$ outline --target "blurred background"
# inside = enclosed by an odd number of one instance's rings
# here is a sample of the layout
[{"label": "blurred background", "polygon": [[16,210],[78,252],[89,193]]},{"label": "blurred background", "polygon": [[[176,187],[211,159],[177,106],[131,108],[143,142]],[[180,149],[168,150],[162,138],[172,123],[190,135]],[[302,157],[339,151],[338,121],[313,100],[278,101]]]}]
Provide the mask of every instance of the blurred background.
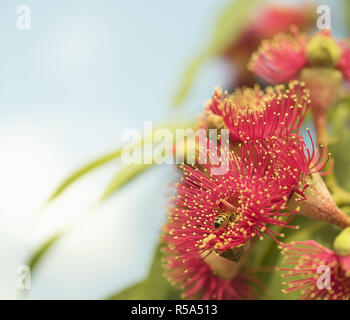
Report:
[{"label": "blurred background", "polygon": [[[156,167],[127,186],[96,209],[94,203],[119,164],[111,163],[76,183],[43,211],[43,204],[63,178],[88,161],[119,147],[123,130],[134,127],[143,130],[143,122],[151,119],[156,126],[169,119],[187,119],[199,113],[215,86],[220,83],[226,89],[231,79],[222,60],[213,59],[204,64],[197,75],[195,83],[181,110],[172,109],[171,101],[187,63],[207,44],[216,18],[229,1],[208,0],[144,1],[139,0],[61,1],[2,0],[0,4],[0,255],[0,299],[22,298],[16,288],[17,266],[25,264],[31,252],[53,232],[65,227],[73,229],[50,250],[38,267],[25,297],[32,299],[101,299],[141,279],[146,275],[158,237],[159,230],[166,217],[167,194],[175,173],[171,166]],[[331,6],[333,33],[337,36],[344,36],[343,24],[336,21],[342,19],[341,1],[317,1]],[[19,30],[16,25],[16,8],[23,3],[31,8],[31,30]],[[270,1],[266,3],[297,5],[303,1]]]}]

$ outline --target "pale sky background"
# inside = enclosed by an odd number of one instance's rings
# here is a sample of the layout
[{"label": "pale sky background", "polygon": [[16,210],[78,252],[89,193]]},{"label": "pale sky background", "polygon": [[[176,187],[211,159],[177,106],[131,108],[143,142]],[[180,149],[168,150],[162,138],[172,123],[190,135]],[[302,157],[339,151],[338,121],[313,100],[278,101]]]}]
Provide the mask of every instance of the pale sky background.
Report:
[{"label": "pale sky background", "polygon": [[[38,211],[50,193],[65,176],[88,161],[120,146],[122,130],[129,128],[142,128],[144,120],[153,120],[155,125],[175,115],[170,106],[171,97],[186,64],[205,45],[220,9],[228,1],[208,0],[101,0],[97,1],[77,0],[1,0],[0,7],[0,254],[0,299],[16,299],[16,267],[25,263],[30,251],[52,231],[79,219],[79,226],[55,246],[42,263],[33,278],[28,297],[34,299],[95,299],[102,298],[139,280],[146,274],[158,236],[158,231],[166,216],[167,186],[172,180],[172,167],[157,168],[135,181],[91,215],[89,210],[118,167],[118,163],[109,165],[80,181],[44,212],[44,216],[38,220]],[[196,114],[210,95],[214,86],[221,83],[224,88],[228,78],[223,65],[216,60],[204,66],[197,78],[196,84],[184,107],[187,115]],[[21,31],[16,28],[16,8],[23,3],[31,7],[32,30]],[[321,1],[334,7],[340,1]]]}]

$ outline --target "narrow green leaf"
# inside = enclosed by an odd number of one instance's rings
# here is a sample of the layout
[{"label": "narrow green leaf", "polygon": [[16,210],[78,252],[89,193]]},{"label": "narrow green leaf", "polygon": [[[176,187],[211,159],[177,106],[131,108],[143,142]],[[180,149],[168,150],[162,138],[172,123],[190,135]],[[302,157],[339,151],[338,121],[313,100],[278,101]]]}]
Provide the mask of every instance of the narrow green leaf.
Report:
[{"label": "narrow green leaf", "polygon": [[[153,155],[152,163],[130,164],[125,166],[112,178],[105,190],[101,196],[99,201],[100,203],[104,201],[116,192],[118,191],[134,179],[155,165],[157,161],[157,158],[163,155]],[[184,129],[188,128],[192,128],[194,124],[189,122],[188,124],[179,126],[173,125],[166,127],[174,134],[176,131],[176,129],[184,128]]]},{"label": "narrow green leaf", "polygon": [[118,191],[123,187],[125,186],[134,179],[146,171],[154,165],[154,163],[150,164],[131,164],[127,165],[120,170],[112,179],[103,193],[100,198],[99,202],[101,202],[105,200],[113,194]]},{"label": "narrow green leaf", "polygon": [[123,149],[119,149],[111,153],[105,155],[89,163],[76,171],[66,178],[56,189],[52,194],[47,201],[47,203],[51,202],[76,181],[88,173],[109,162],[121,156],[122,150]]},{"label": "narrow green leaf", "polygon": [[145,280],[136,283],[129,287],[107,298],[107,300],[141,300],[144,293],[144,287],[146,282]]},{"label": "narrow green leaf", "polygon": [[180,83],[178,90],[176,92],[174,99],[174,106],[179,106],[187,96],[194,82],[196,76],[201,66],[209,59],[220,54],[232,43],[236,40],[242,31],[253,8],[257,6],[259,0],[234,0],[236,1],[231,1],[218,18],[213,33],[211,40],[201,54],[189,64]]},{"label": "narrow green leaf", "polygon": [[[150,164],[131,164],[124,167],[114,176],[100,198],[100,202],[105,201],[109,196],[122,189],[127,184],[147,170],[152,167],[154,163]],[[122,151],[122,149],[116,151],[98,159],[81,169],[70,177],[75,177],[73,178],[67,178],[51,197],[49,201],[51,201],[64,191],[69,185],[86,173],[96,168],[120,156]],[[32,267],[32,271],[57,240],[58,240],[65,234],[62,232],[53,236],[39,248],[37,249],[29,259],[29,263]],[[187,123],[177,124],[174,123],[156,127],[159,128],[166,128],[170,130],[174,133],[176,129],[185,128],[194,128],[197,124],[192,121]],[[143,137],[141,141],[141,147],[152,140],[152,136]],[[134,147],[140,147],[137,143]]]},{"label": "narrow green leaf", "polygon": [[38,263],[42,258],[47,251],[51,249],[56,242],[60,239],[64,232],[60,231],[55,234],[43,243],[34,253],[29,259],[27,264],[30,269],[32,273],[38,264]]},{"label": "narrow green leaf", "polygon": [[190,63],[189,64],[185,71],[181,81],[182,81],[175,95],[174,100],[174,106],[179,106],[184,100],[188,95],[192,87],[195,80],[195,78],[199,70],[202,66],[210,57],[211,56],[206,53],[198,57]]},{"label": "narrow green leaf", "polygon": [[[92,161],[81,168],[74,172],[69,176],[65,179],[63,181],[50,196],[46,203],[47,204],[54,200],[76,181],[92,171],[111,161],[116,159],[120,157],[123,151],[123,148],[121,148],[115,151],[114,151]],[[178,128],[190,128],[194,126],[193,122],[189,122],[185,124],[178,124],[172,123],[161,126],[156,127],[155,130],[159,128],[167,128],[174,132]],[[152,136],[148,136],[142,138],[139,144],[137,142],[134,147],[141,147],[152,140]],[[133,149],[132,145],[129,149]]]},{"label": "narrow green leaf", "polygon": [[[139,165],[132,164],[123,168],[112,180],[103,194],[100,199],[101,202],[105,200],[114,193],[118,191],[128,183],[134,179],[152,166],[143,164]],[[40,247],[37,249],[29,259],[28,265],[30,266],[32,273],[36,267],[43,257],[51,248],[65,233],[61,232],[54,235],[49,239]]]},{"label": "narrow green leaf", "polygon": [[221,53],[229,45],[236,40],[245,26],[246,26],[247,20],[253,9],[257,7],[259,0],[235,0],[230,3],[219,18],[214,29],[213,37],[208,47],[208,51],[214,54]]},{"label": "narrow green leaf", "polygon": [[329,120],[331,127],[331,132],[332,136],[335,140],[335,143],[329,145],[328,149],[331,153],[335,161],[334,173],[338,182],[340,186],[350,192],[350,153],[346,151],[349,149],[350,143],[350,98],[344,98],[332,107],[332,111],[330,115]]}]

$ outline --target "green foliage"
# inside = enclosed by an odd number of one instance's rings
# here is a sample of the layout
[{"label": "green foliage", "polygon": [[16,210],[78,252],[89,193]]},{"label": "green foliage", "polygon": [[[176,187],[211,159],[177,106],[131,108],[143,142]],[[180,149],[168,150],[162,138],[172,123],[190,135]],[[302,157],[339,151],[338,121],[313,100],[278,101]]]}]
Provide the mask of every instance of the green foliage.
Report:
[{"label": "green foliage", "polygon": [[350,154],[349,150],[350,142],[350,98],[347,97],[342,99],[332,107],[332,111],[329,118],[331,129],[332,139],[333,137],[336,143],[330,144],[328,148],[332,155],[332,157],[335,161],[334,173],[338,182],[340,186],[350,191]]},{"label": "green foliage", "polygon": [[[85,165],[74,172],[62,181],[47,200],[47,204],[59,197],[62,193],[74,183],[81,178],[104,165],[121,157],[123,151],[123,147],[96,159]],[[130,181],[152,166],[142,164],[140,165],[129,165],[120,170],[111,180],[101,197],[101,201],[107,199],[110,195],[119,190]],[[170,130],[174,133],[177,128],[192,128],[196,125],[192,122],[188,122],[184,123],[172,123],[157,127],[156,129],[161,128],[166,128]],[[142,147],[146,144],[152,141],[153,136],[143,137],[140,142],[140,146],[137,142],[134,146],[129,147],[130,151],[137,147]]]},{"label": "green foliage", "polygon": [[259,0],[236,0],[229,3],[227,7],[223,9],[222,13],[218,18],[216,25],[215,25],[213,34],[207,46],[202,53],[189,64],[180,83],[180,85],[175,95],[174,102],[174,106],[179,106],[187,96],[192,86],[200,67],[208,60],[223,53],[223,51],[237,39],[245,26],[248,19],[252,11],[258,4]]},{"label": "green foliage", "polygon": [[[155,163],[155,160],[150,164],[132,164],[126,165],[119,170],[111,180],[99,198],[99,203],[101,203],[119,191],[130,182],[152,167]],[[55,199],[65,191],[66,189],[80,178],[107,163],[120,157],[122,153],[122,148],[95,160],[78,170],[63,181],[49,198],[48,203]],[[28,263],[31,267],[32,274],[36,270],[36,267],[44,256],[61,237],[65,235],[67,231],[58,233],[51,237],[40,246],[29,258]],[[185,123],[173,123],[162,126],[168,129],[175,133],[177,128],[192,128],[196,125],[192,122]],[[141,147],[152,140],[153,136],[146,136],[140,141]],[[131,146],[130,150],[139,146],[136,144],[135,146]],[[160,125],[158,128],[162,128]]]},{"label": "green foliage", "polygon": [[52,236],[39,247],[30,257],[27,264],[31,271],[32,273],[34,269],[35,269],[39,262],[46,252],[60,239],[63,234],[63,232],[58,232]]},{"label": "green foliage", "polygon": [[161,245],[159,244],[156,248],[152,264],[150,270],[146,279],[133,285],[130,287],[109,297],[110,300],[134,300],[138,299],[143,300],[176,300],[180,299],[180,292],[171,285],[163,275],[164,271],[161,260],[162,258]]},{"label": "green foliage", "polygon": [[92,171],[98,168],[107,163],[120,157],[122,151],[123,150],[119,149],[111,153],[105,155],[85,165],[76,171],[74,172],[64,180],[62,182],[55,190],[51,195],[48,200],[47,203],[51,202],[64,192],[67,188],[71,186],[76,181]]},{"label": "green foliage", "polygon": [[143,173],[152,166],[155,164],[153,163],[151,164],[130,164],[124,167],[113,177],[103,193],[100,198],[100,202],[104,201],[105,200],[125,186],[130,182]]}]

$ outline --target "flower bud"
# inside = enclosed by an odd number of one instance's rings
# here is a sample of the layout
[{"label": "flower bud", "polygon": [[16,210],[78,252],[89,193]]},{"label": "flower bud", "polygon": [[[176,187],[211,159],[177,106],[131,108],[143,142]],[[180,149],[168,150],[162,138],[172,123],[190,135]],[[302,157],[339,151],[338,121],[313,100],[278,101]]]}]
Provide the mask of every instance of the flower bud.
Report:
[{"label": "flower bud", "polygon": [[299,209],[299,213],[312,219],[331,223],[343,228],[350,226],[350,217],[343,213],[338,207],[334,201],[327,187],[318,173],[305,176],[305,182],[309,185],[304,192],[306,199],[302,198],[294,192],[288,204],[288,208],[294,210]]},{"label": "flower bud", "polygon": [[338,260],[343,269],[344,270],[347,277],[350,277],[350,227],[348,227],[342,231],[336,238],[333,244],[333,246],[334,250],[337,255]]},{"label": "flower bud", "polygon": [[334,250],[338,255],[345,256],[350,255],[350,227],[347,227],[338,235],[334,241],[333,246]]},{"label": "flower bud", "polygon": [[307,59],[309,63],[312,67],[319,67],[332,68],[336,66],[339,60],[341,53],[341,49],[331,36],[327,33],[323,32],[311,38],[307,45]]}]

